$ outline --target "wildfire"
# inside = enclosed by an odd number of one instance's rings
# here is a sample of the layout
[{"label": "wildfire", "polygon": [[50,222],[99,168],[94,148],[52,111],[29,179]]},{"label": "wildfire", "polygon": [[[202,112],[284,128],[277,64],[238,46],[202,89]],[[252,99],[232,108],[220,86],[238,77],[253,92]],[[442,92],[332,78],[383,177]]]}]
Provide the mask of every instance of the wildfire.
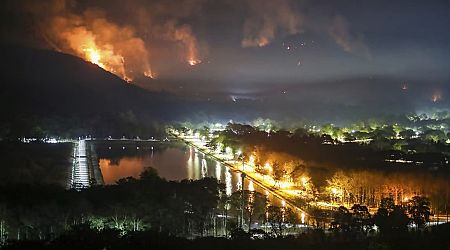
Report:
[{"label": "wildfire", "polygon": [[440,92],[437,92],[433,94],[431,99],[433,103],[434,102],[435,103],[441,100],[442,98],[442,96]]},{"label": "wildfire", "polygon": [[86,59],[92,63],[97,65],[101,67],[101,68],[105,68],[105,66],[100,62],[101,58],[100,54],[98,50],[92,48],[84,49],[85,53],[86,51]]},{"label": "wildfire", "polygon": [[128,83],[130,83],[134,80],[132,78],[128,77],[125,75],[124,74],[123,79]]},{"label": "wildfire", "polygon": [[258,44],[259,47],[263,47],[269,44],[269,40],[265,37],[263,37],[259,39]]},{"label": "wildfire", "polygon": [[188,60],[189,65],[194,66],[202,62],[200,61],[202,60],[191,59]]},{"label": "wildfire", "polygon": [[82,46],[80,50],[85,54],[83,56],[85,60],[97,65],[105,70],[110,72],[119,76],[127,82],[131,82],[133,79],[126,74],[124,65],[125,61],[123,56],[116,54],[111,50],[106,50],[108,49],[103,50],[99,49],[95,44],[90,47]]},{"label": "wildfire", "polygon": [[[155,80],[155,75],[150,64],[150,54],[146,43],[137,33],[133,26],[118,24],[107,18],[104,13],[87,10],[81,14],[59,15],[52,17],[49,22],[49,43],[56,44],[59,50],[77,56],[110,72],[120,77],[125,81],[130,82],[134,79],[139,79],[144,76]],[[183,51],[183,61],[192,67],[202,63],[198,42],[192,31],[191,26],[184,24],[178,24],[177,20],[167,22],[164,26],[157,28],[161,30],[161,39],[168,40],[177,43]]]},{"label": "wildfire", "polygon": [[144,76],[152,79],[155,79],[155,77],[151,70],[148,70],[144,72]]},{"label": "wildfire", "polygon": [[120,77],[125,81],[130,82],[137,77],[144,75],[148,77],[154,77],[150,70],[149,53],[143,40],[135,34],[135,30],[130,26],[121,26],[109,20],[101,13],[94,13],[87,10],[79,15],[59,15],[50,19],[49,28],[50,37],[53,43],[57,44],[63,52],[72,54],[100,67]]},{"label": "wildfire", "polygon": [[241,44],[244,48],[251,47],[262,47],[266,46],[270,43],[270,39],[268,37],[262,36],[261,37],[255,38],[250,38],[244,39],[241,43]]}]

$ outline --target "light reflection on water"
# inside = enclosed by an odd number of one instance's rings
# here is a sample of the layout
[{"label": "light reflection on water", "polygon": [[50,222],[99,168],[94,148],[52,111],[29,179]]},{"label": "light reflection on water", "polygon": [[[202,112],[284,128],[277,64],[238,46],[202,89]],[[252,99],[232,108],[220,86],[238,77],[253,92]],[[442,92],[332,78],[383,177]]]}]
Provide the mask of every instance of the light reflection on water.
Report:
[{"label": "light reflection on water", "polygon": [[208,169],[206,159],[203,158],[201,162],[201,168],[202,178],[204,178],[208,176]]},{"label": "light reflection on water", "polygon": [[[120,179],[130,176],[138,178],[141,172],[147,167],[151,167],[155,168],[160,176],[168,180],[199,179],[206,177],[213,177],[217,179],[225,185],[226,194],[230,195],[234,192],[240,190],[242,186],[242,181],[240,173],[232,171],[231,169],[217,161],[206,156],[202,152],[198,152],[195,148],[187,146],[183,144],[176,144],[165,147],[161,147],[157,144],[153,146],[146,151],[144,147],[126,147],[122,150],[123,146],[118,144],[110,145],[110,142],[104,142],[105,145],[101,144],[97,144],[97,149],[99,157],[99,164],[105,184],[114,184]],[[259,186],[250,181],[245,178],[244,189],[257,191],[266,194],[266,191]],[[118,151],[113,150],[118,147]]]},{"label": "light reflection on water", "polygon": [[226,193],[228,196],[232,194],[232,177],[230,171],[230,169],[228,168],[226,168],[225,176],[226,178],[225,185],[226,183]]},{"label": "light reflection on water", "polygon": [[[242,181],[239,173],[233,171],[223,164],[205,156],[194,148],[181,144],[155,144],[151,147],[149,146],[129,147],[122,149],[123,145],[119,143],[104,142],[97,145],[98,157],[105,184],[113,184],[120,179],[130,176],[138,177],[145,167],[154,167],[160,176],[168,180],[199,179],[206,177],[214,177],[224,184],[226,194],[230,195],[241,188]],[[429,197],[433,203],[445,208],[450,198],[450,185],[445,176],[438,176],[429,173],[425,174],[411,171],[407,172],[397,172],[385,173],[373,170],[361,170],[357,171],[343,170],[343,174],[352,180],[353,189],[362,190],[363,197],[374,194],[374,201],[378,203],[382,196],[393,196],[396,203],[406,197],[410,198],[414,195],[424,195]],[[312,168],[308,170],[312,182],[319,191],[324,192],[327,181],[331,179],[337,170],[324,170],[320,168]],[[253,190],[266,194],[266,190],[245,178],[244,189]],[[275,200],[270,194],[268,199]]]},{"label": "light reflection on water", "polygon": [[217,161],[216,164],[216,170],[215,175],[216,175],[215,177],[220,180],[221,178],[221,167],[220,162]]}]

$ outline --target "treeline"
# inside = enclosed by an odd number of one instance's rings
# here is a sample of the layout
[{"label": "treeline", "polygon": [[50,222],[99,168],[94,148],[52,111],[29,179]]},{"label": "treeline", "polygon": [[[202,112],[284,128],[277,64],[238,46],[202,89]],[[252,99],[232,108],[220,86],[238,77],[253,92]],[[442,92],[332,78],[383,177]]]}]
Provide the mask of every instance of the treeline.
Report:
[{"label": "treeline", "polygon": [[433,228],[429,231],[404,233],[387,236],[374,236],[361,238],[342,233],[328,234],[321,230],[311,230],[299,235],[277,238],[253,239],[245,234],[235,234],[231,239],[206,237],[206,238],[187,239],[151,230],[132,232],[122,235],[120,231],[115,229],[108,229],[102,230],[94,229],[88,225],[84,224],[73,227],[57,238],[50,240],[18,241],[11,241],[2,247],[3,250],[24,249],[36,250],[73,249],[106,250],[125,249],[191,249],[195,250],[208,249],[280,249],[304,249],[308,250],[335,249],[355,250],[372,249],[406,249],[410,250],[419,249],[448,249],[450,242],[448,236],[450,232],[450,225],[446,224]]},{"label": "treeline", "polygon": [[249,231],[259,224],[270,224],[273,229],[266,233],[276,236],[286,235],[286,223],[298,223],[298,218],[290,208],[271,205],[265,195],[252,191],[238,191],[227,197],[224,186],[214,178],[206,178],[199,180],[167,181],[159,177],[154,169],[148,167],[138,179],[130,177],[119,180],[116,185],[96,186],[78,191],[74,190],[66,190],[56,185],[6,185],[0,186],[0,244],[10,240],[49,240],[57,237],[72,227],[88,223],[91,228],[99,230],[119,230],[122,235],[127,233],[148,230],[153,230],[184,237],[228,235],[237,228],[244,228]]},{"label": "treeline", "polygon": [[129,111],[116,113],[112,112],[106,112],[102,114],[84,115],[79,115],[75,114],[70,117],[59,116],[13,115],[7,118],[0,118],[0,140],[9,141],[16,141],[21,138],[35,138],[39,140],[47,138],[75,138],[89,136],[99,138],[106,138],[110,136],[114,138],[120,138],[124,136],[128,138],[134,138],[139,137],[141,138],[160,137],[165,134],[165,125],[161,122],[157,122],[153,119],[137,115],[133,111]]},{"label": "treeline", "polygon": [[190,235],[197,234],[201,235],[211,228],[211,217],[219,202],[222,186],[215,179],[209,178],[196,181],[188,181],[174,182],[161,179],[152,168],[148,168],[141,176],[139,180],[130,177],[119,181],[117,185],[101,186],[96,186],[79,191],[71,190],[66,190],[59,186],[45,185],[14,185],[0,186],[0,220],[2,231],[0,236],[2,241],[9,239],[31,239],[35,240],[46,239],[51,239],[67,230],[72,226],[90,222],[93,228],[102,229],[114,228],[124,232],[151,229],[169,232],[176,235]]},{"label": "treeline", "polygon": [[[385,143],[391,143],[387,137],[383,136],[381,132],[375,134],[370,144],[346,143],[342,143],[334,139],[328,134],[313,133],[303,128],[299,128],[293,131],[281,130],[267,132],[249,125],[229,123],[223,131],[217,133],[216,137],[212,138],[209,145],[215,149],[218,145],[223,145],[222,151],[226,147],[230,147],[236,152],[240,149],[244,152],[244,156],[250,156],[252,152],[260,148],[267,152],[283,152],[298,157],[306,162],[330,166],[349,167],[358,168],[365,167],[380,168],[398,166],[394,163],[386,162],[386,159],[392,159],[411,160],[414,162],[402,165],[417,166],[415,162],[421,162],[421,165],[428,167],[436,167],[447,166],[447,156],[441,152],[448,151],[448,145],[431,143],[429,147],[432,148],[439,144],[439,149],[444,151],[437,152],[434,150],[421,153],[407,152],[390,148],[385,149],[379,145]],[[206,135],[209,130],[206,128],[199,130],[201,135]]]},{"label": "treeline", "polygon": [[[223,185],[213,178],[207,178],[195,181],[185,180],[179,182],[167,181],[159,177],[153,168],[149,168],[141,174],[140,179],[129,178],[121,179],[116,185],[102,186],[95,186],[80,191],[63,189],[59,186],[45,185],[34,185],[0,186],[0,244],[3,249],[204,249],[227,249],[231,247],[269,249],[276,247],[312,249],[400,249],[404,247],[408,249],[421,249],[417,246],[432,246],[435,250],[449,245],[448,238],[444,237],[450,229],[447,225],[435,227],[424,227],[430,215],[429,201],[421,197],[413,197],[412,206],[395,205],[393,199],[388,198],[384,199],[377,213],[371,216],[365,206],[355,205],[349,210],[344,207],[339,208],[332,217],[331,231],[324,231],[307,227],[299,228],[295,226],[303,223],[293,211],[286,207],[272,205],[263,194],[246,190],[227,196]],[[422,230],[411,230],[412,223]],[[225,236],[225,238],[213,238],[208,236]],[[378,226],[378,231],[374,230],[374,225]]]}]

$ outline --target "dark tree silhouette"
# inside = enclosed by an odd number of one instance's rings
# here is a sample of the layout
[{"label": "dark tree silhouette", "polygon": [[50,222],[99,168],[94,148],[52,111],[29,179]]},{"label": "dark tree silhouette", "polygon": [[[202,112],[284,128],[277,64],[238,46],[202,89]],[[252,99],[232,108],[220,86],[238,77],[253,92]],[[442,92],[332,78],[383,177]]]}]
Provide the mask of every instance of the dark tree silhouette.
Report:
[{"label": "dark tree silhouette", "polygon": [[410,215],[412,220],[416,226],[417,229],[422,227],[429,221],[431,213],[430,210],[430,202],[428,198],[419,196],[414,196],[410,201],[408,205],[408,212]]}]

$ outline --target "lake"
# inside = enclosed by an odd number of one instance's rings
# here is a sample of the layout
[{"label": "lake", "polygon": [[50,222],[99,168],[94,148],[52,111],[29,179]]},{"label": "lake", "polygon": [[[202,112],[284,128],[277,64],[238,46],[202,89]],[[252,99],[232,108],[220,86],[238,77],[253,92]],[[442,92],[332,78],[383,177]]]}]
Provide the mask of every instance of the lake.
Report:
[{"label": "lake", "polygon": [[[168,180],[175,180],[190,179],[195,180],[207,177],[213,177],[226,185],[226,193],[230,194],[242,188],[240,174],[231,170],[219,162],[206,156],[192,147],[180,142],[141,142],[119,141],[95,141],[95,146],[99,161],[99,164],[105,184],[113,184],[122,178],[130,176],[139,177],[140,173],[147,167],[154,167],[160,176]],[[447,175],[428,171],[419,171],[411,169],[384,171],[369,169],[353,169],[317,167],[305,168],[305,174],[309,176],[316,191],[321,197],[326,199],[327,189],[332,182],[336,187],[337,193],[341,192],[341,197],[332,197],[337,202],[348,205],[356,203],[366,204],[375,208],[383,197],[393,197],[396,203],[406,202],[412,197],[417,195],[429,197],[434,208],[433,212],[444,213],[448,210],[448,203],[450,195],[450,182]],[[254,183],[246,178],[243,189],[253,190],[263,193],[267,193],[264,189]],[[272,200],[281,203],[277,198]]]},{"label": "lake", "polygon": [[[107,185],[115,184],[119,179],[130,176],[138,178],[141,172],[147,167],[151,167],[157,170],[159,176],[168,180],[179,181],[185,179],[197,180],[206,177],[211,177],[215,178],[225,185],[226,194],[228,195],[241,189],[242,179],[239,173],[232,170],[228,167],[198,151],[193,147],[180,142],[142,142],[120,141],[93,141],[99,161],[99,166],[103,176],[104,183]],[[246,178],[244,181],[244,189],[257,191],[264,194],[267,194],[266,190]],[[269,194],[269,199],[272,203],[281,204],[280,200]]]}]

